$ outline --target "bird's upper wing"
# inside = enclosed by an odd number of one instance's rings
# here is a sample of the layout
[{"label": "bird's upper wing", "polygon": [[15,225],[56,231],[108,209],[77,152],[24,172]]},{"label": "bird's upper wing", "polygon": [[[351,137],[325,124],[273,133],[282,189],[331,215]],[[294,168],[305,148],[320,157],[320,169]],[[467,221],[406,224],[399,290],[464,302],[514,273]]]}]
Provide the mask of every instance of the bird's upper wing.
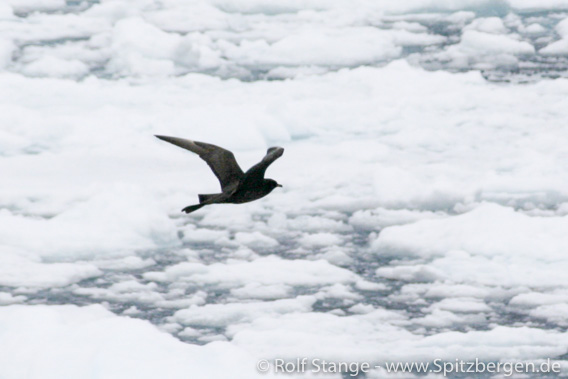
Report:
[{"label": "bird's upper wing", "polygon": [[180,138],[156,135],[156,137],[163,140],[198,154],[209,166],[219,180],[223,192],[234,191],[237,187],[244,174],[237,162],[232,152],[229,151],[215,145]]},{"label": "bird's upper wing", "polygon": [[266,169],[277,159],[283,155],[284,148],[280,147],[270,147],[267,151],[267,153],[263,159],[258,163],[250,168],[245,174],[245,180],[250,183],[250,182],[263,181]]}]

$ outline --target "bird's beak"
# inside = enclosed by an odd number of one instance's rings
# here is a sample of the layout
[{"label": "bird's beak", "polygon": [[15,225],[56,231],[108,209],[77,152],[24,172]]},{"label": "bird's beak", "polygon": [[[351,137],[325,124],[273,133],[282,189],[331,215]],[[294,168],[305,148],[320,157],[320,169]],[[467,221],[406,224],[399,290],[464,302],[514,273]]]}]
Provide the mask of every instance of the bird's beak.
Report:
[{"label": "bird's beak", "polygon": [[277,184],[277,187],[284,187],[280,184]]}]

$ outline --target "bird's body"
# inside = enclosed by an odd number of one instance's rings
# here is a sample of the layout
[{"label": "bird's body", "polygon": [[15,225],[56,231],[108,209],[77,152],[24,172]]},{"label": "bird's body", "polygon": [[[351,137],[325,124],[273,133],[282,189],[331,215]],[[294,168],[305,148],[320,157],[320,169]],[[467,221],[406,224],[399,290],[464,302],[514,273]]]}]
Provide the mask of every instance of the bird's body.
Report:
[{"label": "bird's body", "polygon": [[190,213],[206,205],[220,203],[230,203],[239,204],[256,200],[268,195],[275,187],[282,187],[276,181],[264,178],[265,172],[269,165],[281,156],[285,150],[280,147],[270,147],[262,161],[252,167],[244,174],[235,159],[233,153],[220,147],[206,143],[173,137],[155,135],[158,138],[198,154],[210,167],[219,180],[222,192],[215,194],[199,194],[200,203],[184,208],[183,212]]}]

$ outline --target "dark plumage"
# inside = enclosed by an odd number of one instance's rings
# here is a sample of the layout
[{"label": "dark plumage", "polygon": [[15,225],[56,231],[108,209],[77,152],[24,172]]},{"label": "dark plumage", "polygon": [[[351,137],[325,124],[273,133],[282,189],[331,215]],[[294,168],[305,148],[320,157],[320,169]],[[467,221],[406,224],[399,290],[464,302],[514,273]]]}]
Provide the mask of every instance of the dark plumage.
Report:
[{"label": "dark plumage", "polygon": [[222,192],[215,194],[199,194],[199,204],[186,207],[182,211],[188,213],[195,211],[206,205],[218,203],[244,203],[256,200],[269,194],[275,187],[283,187],[274,180],[264,178],[265,172],[269,165],[281,156],[285,150],[281,147],[273,147],[269,148],[264,158],[245,173],[240,168],[232,152],[211,144],[173,137],[155,135],[160,139],[198,154],[210,167],[220,182]]}]

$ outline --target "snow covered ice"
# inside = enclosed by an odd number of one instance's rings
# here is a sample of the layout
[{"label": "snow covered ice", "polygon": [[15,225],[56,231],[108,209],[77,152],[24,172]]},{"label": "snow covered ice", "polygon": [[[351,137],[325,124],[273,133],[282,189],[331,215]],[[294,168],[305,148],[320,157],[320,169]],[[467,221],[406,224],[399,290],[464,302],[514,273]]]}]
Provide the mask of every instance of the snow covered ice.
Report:
[{"label": "snow covered ice", "polygon": [[[568,376],[568,23],[568,0],[368,1],[164,0],[126,1],[3,0],[0,9],[0,378],[252,378],[284,375],[257,372],[259,359],[314,357],[331,361],[371,362],[432,362],[436,359],[499,362],[552,360],[561,366],[560,376]],[[285,186],[255,203],[211,206],[187,216],[179,210],[197,201],[197,194],[217,192],[218,184],[207,165],[193,154],[157,141],[154,133],[210,142],[232,150],[244,170],[260,160],[269,146],[283,146],[287,152],[266,173]],[[410,377],[373,368],[366,378]],[[352,377],[347,372],[313,377]],[[311,378],[309,373],[294,373],[285,377]]]}]

